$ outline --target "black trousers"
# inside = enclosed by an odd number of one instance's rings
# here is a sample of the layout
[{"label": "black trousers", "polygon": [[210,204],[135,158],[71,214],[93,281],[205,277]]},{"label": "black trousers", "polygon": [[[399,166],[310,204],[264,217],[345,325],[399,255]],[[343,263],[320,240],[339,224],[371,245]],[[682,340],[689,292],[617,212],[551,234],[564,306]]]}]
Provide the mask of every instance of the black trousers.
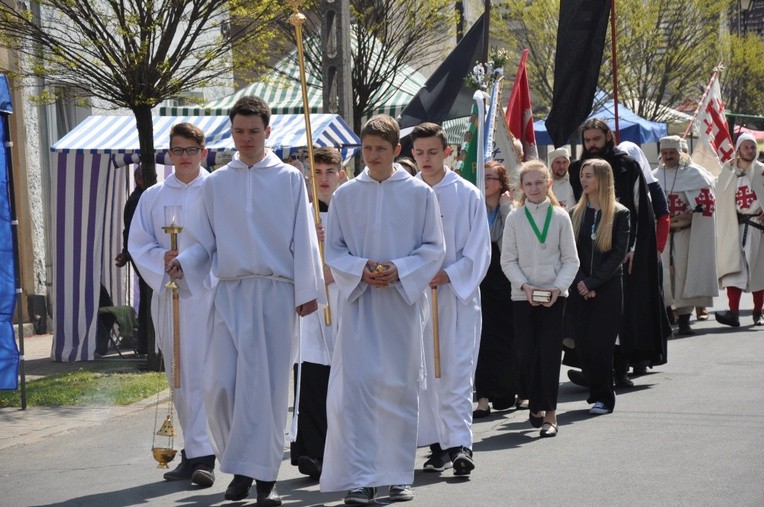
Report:
[{"label": "black trousers", "polygon": [[[327,429],[326,400],[330,370],[330,366],[306,362],[302,362],[302,375],[300,385],[299,413],[296,440],[290,446],[290,460],[292,465],[297,465],[298,457],[303,456],[323,459]],[[296,386],[297,367],[295,364],[294,372]]]},{"label": "black trousers", "polygon": [[151,318],[151,301],[153,292],[149,285],[144,281],[142,277],[139,277],[139,297],[138,320],[138,329],[135,344],[135,351],[140,354],[146,354],[148,349],[149,335],[154,333],[153,325]]},{"label": "black trousers", "polygon": [[602,402],[612,410],[615,404],[615,393],[613,387],[613,364],[616,340],[621,324],[623,309],[623,290],[621,277],[615,277],[595,290],[596,297],[585,301],[577,292],[571,295],[570,311],[575,328],[575,351],[583,371],[590,383],[590,392],[587,403]]},{"label": "black trousers", "polygon": [[533,412],[556,410],[558,394],[566,298],[558,298],[552,307],[533,306],[526,301],[513,301],[516,349],[520,360],[521,368],[525,370],[528,384],[529,409]]}]

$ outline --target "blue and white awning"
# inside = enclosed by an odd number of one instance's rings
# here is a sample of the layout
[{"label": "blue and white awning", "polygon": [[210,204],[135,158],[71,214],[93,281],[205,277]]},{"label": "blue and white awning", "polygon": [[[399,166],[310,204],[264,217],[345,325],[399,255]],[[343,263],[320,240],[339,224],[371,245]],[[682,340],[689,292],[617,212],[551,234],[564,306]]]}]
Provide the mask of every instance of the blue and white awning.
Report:
[{"label": "blue and white awning", "polygon": [[[140,153],[138,133],[134,116],[90,116],[68,134],[51,147],[51,152],[64,153],[74,152],[81,153],[115,155],[124,154],[123,162],[117,161],[118,166],[135,160]],[[231,135],[230,122],[228,116],[184,116],[168,117],[154,116],[153,120],[154,130],[154,142],[158,162],[162,163],[169,146],[169,133],[172,126],[186,121],[199,127],[205,132],[209,151],[208,164],[219,165],[228,160],[235,149]],[[338,114],[311,114],[311,127],[314,147],[332,146],[340,149],[344,160],[348,160],[360,149],[360,140]],[[271,134],[266,142],[267,146],[283,158],[291,149],[307,147],[304,115],[271,115]]]},{"label": "blue and white awning", "polygon": [[[128,281],[122,270],[116,269],[113,259],[123,248],[123,209],[128,193],[130,172],[123,167],[139,161],[140,153],[137,129],[134,116],[91,116],[51,147],[52,174],[51,183],[52,202],[53,292],[54,347],[51,354],[55,361],[84,361],[94,359],[100,285],[104,286],[117,304],[125,304]],[[210,153],[207,160],[209,165],[221,165],[230,159],[235,150],[228,116],[153,117],[153,131],[157,162],[162,165],[169,143],[169,132],[174,123],[187,122],[198,126],[205,132]],[[311,119],[314,146],[333,146],[339,148],[346,159],[359,150],[360,141],[339,116],[330,114],[314,114]],[[273,115],[271,119],[271,135],[266,144],[281,156],[289,151],[306,147],[304,115]]]}]

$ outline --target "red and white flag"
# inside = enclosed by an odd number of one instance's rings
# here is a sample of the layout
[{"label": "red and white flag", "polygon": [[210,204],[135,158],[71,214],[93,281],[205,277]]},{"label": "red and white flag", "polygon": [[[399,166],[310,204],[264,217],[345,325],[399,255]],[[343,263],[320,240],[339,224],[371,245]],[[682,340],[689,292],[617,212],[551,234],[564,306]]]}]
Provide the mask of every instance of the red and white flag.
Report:
[{"label": "red and white flag", "polygon": [[724,104],[722,100],[718,79],[713,79],[703,100],[700,105],[695,121],[695,125],[698,131],[698,141],[692,153],[693,161],[715,176],[720,173],[723,164],[734,157],[734,146],[730,135],[726,118]]},{"label": "red and white flag", "polygon": [[524,158],[526,160],[538,158],[533,121],[532,109],[529,86],[526,67],[526,62],[528,53],[528,49],[524,49],[510,95],[506,115],[506,119],[510,132],[517,138],[521,140],[523,146]]}]

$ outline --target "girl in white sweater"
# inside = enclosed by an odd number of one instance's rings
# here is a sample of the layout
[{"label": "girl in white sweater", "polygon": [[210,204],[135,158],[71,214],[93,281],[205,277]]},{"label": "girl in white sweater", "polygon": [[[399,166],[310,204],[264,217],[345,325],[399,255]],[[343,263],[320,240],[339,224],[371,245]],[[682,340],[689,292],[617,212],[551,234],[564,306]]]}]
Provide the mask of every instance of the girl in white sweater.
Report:
[{"label": "girl in white sweater", "polygon": [[573,230],[568,213],[559,205],[551,190],[552,180],[548,169],[542,162],[534,160],[523,164],[520,169],[520,182],[523,193],[519,207],[508,216],[504,229],[501,260],[502,269],[512,285],[512,298],[514,310],[515,336],[521,367],[526,368],[529,385],[530,422],[535,427],[541,427],[540,437],[554,437],[558,431],[556,413],[565,305],[568,289],[577,272],[579,264]]}]

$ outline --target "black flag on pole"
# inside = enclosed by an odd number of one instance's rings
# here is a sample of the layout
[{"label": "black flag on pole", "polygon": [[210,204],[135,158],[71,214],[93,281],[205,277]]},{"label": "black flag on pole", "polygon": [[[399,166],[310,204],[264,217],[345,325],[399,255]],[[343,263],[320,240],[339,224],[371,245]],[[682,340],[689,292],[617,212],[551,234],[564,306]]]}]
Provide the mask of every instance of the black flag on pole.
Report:
[{"label": "black flag on pole", "polygon": [[548,132],[556,147],[566,144],[570,136],[590,114],[596,90],[602,60],[610,9],[610,0],[561,0],[555,63],[552,107],[545,122]]},{"label": "black flag on pole", "polygon": [[402,112],[398,120],[401,128],[414,126],[425,121],[440,123],[446,120],[470,116],[474,91],[464,85],[464,78],[483,57],[483,35],[485,28],[484,13],[430,77]]}]

